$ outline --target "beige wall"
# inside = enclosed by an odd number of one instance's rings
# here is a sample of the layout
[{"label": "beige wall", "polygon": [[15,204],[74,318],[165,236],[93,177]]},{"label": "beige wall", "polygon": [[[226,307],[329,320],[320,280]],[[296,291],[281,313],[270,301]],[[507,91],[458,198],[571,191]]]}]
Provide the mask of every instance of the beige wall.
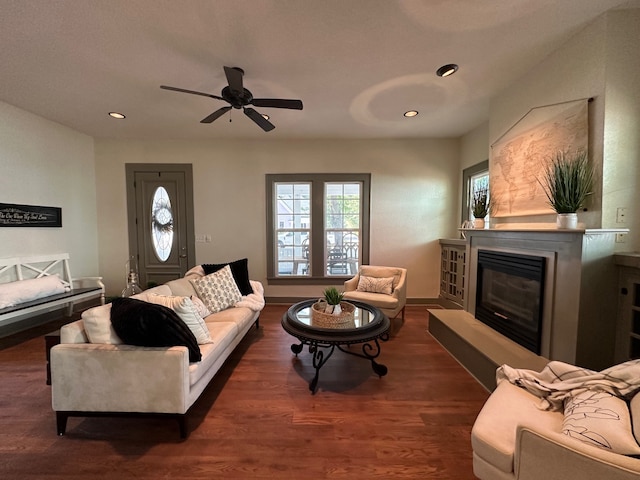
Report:
[{"label": "beige wall", "polygon": [[439,239],[456,233],[450,218],[457,218],[459,155],[459,142],[455,139],[432,140],[312,140],[268,141],[126,141],[96,140],[96,164],[98,208],[98,228],[101,241],[100,270],[110,291],[115,294],[124,287],[124,263],[127,257],[127,231],[124,163],[192,163],[194,176],[195,234],[211,235],[212,243],[196,243],[196,263],[221,262],[248,256],[251,277],[264,282],[266,295],[273,297],[312,297],[320,294],[324,287],[269,286],[266,277],[265,200],[265,173],[359,172],[372,174],[371,197],[371,234],[370,263],[408,267],[408,296],[414,298],[436,298],[439,290]]},{"label": "beige wall", "polygon": [[0,102],[0,202],[58,207],[62,209],[62,228],[34,228],[30,227],[0,228],[0,257],[62,253],[70,253],[72,276],[98,275],[98,250],[93,138],[4,103]]},{"label": "beige wall", "polygon": [[[590,151],[597,173],[597,183],[588,212],[579,212],[579,220],[590,228],[630,228],[630,233],[625,244],[616,244],[616,251],[640,251],[640,245],[640,194],[637,189],[640,185],[640,62],[637,50],[640,45],[640,9],[614,10],[603,15],[499,95],[491,99],[489,138],[491,144],[532,108],[582,98],[594,98],[589,107],[590,121]],[[500,218],[499,222],[555,222],[555,215],[539,215],[526,217]],[[625,224],[616,223],[616,211],[619,206],[627,208],[627,220]]]},{"label": "beige wall", "polygon": [[[640,56],[637,51],[640,46],[640,9],[621,11],[613,11],[608,15],[606,51],[607,64],[606,73],[606,89],[603,168],[602,226],[606,228],[622,227],[629,228],[631,233],[627,237],[627,241],[620,249],[630,251],[640,251]],[[616,223],[616,212],[618,207],[624,207],[627,211],[625,224]]]}]

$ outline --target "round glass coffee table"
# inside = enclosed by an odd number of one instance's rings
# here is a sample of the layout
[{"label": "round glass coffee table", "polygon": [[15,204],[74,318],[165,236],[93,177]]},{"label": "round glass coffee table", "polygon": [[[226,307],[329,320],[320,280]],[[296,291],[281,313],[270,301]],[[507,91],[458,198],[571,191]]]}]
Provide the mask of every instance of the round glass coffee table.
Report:
[{"label": "round glass coffee table", "polygon": [[[304,345],[308,345],[309,351],[313,356],[313,365],[316,371],[314,377],[308,387],[313,394],[316,390],[320,369],[332,355],[336,347],[344,353],[361,357],[371,361],[373,371],[381,377],[387,374],[387,367],[374,361],[380,354],[380,340],[387,341],[389,337],[390,321],[378,308],[358,301],[349,301],[355,308],[353,321],[347,324],[328,327],[324,325],[320,325],[313,319],[311,307],[318,300],[312,299],[293,304],[282,317],[282,325],[285,331],[298,339],[300,343],[291,345],[292,352],[297,356],[303,349]],[[342,347],[362,343],[362,353]]]}]

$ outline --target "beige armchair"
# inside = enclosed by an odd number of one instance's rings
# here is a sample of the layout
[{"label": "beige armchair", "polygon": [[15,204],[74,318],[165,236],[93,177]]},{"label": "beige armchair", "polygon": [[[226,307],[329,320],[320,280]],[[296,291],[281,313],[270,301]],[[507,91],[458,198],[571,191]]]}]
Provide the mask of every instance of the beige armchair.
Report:
[{"label": "beige armchair", "polygon": [[[403,268],[367,265],[363,265],[355,276],[344,283],[344,299],[360,301],[374,306],[378,308],[391,319],[396,318],[401,311],[403,321],[406,301],[406,282],[407,270]],[[381,293],[374,291],[362,291],[365,290],[376,290],[376,288],[366,288],[365,283],[371,285],[376,282],[361,282],[361,277],[366,277],[380,279],[387,279],[392,278],[392,284],[390,293]],[[357,290],[360,283],[361,285],[361,290]],[[384,284],[383,280],[380,284]]]}]

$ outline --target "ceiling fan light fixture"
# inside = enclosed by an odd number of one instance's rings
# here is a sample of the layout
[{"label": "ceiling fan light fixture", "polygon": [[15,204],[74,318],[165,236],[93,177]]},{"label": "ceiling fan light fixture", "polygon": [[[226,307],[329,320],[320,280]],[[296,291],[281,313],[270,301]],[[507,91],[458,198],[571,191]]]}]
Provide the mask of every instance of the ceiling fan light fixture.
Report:
[{"label": "ceiling fan light fixture", "polygon": [[414,117],[418,115],[420,113],[416,110],[410,110],[402,114],[406,117]]},{"label": "ceiling fan light fixture", "polygon": [[448,64],[439,68],[436,72],[436,74],[440,77],[446,77],[451,75],[457,72],[459,68],[460,67],[456,64]]},{"label": "ceiling fan light fixture", "polygon": [[108,115],[113,118],[118,119],[124,119],[127,117],[123,114],[118,112],[109,112]]}]

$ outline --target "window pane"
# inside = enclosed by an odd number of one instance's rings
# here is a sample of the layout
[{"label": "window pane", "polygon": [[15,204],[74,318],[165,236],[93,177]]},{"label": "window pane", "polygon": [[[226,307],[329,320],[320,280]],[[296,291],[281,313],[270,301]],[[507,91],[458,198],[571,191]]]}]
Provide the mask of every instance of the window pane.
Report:
[{"label": "window pane", "polygon": [[275,201],[276,211],[274,230],[276,238],[277,249],[275,253],[276,257],[277,276],[311,276],[311,271],[309,262],[310,206],[311,183],[277,183],[275,191],[276,195]]},{"label": "window pane", "polygon": [[471,207],[473,198],[477,194],[481,192],[486,192],[488,199],[489,195],[489,175],[486,171],[470,177],[470,189],[469,187],[470,197],[469,202],[470,208],[469,217],[472,221],[476,218],[473,214],[473,212]]},{"label": "window pane", "polygon": [[154,193],[151,208],[151,232],[154,250],[156,255],[160,261],[164,262],[169,258],[173,244],[173,214],[171,204],[168,193],[164,187],[159,186]]},{"label": "window pane", "polygon": [[346,276],[356,274],[360,261],[360,247],[359,243],[360,233],[361,191],[361,183],[325,183],[325,247],[326,257],[325,267],[327,276]]}]

